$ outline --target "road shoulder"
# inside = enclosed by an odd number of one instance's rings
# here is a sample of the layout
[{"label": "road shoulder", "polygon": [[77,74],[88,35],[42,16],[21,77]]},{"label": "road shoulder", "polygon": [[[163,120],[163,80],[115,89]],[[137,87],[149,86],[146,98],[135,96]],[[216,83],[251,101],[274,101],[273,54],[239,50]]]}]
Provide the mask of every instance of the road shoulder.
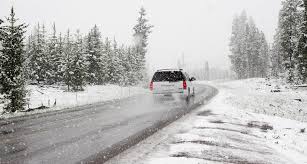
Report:
[{"label": "road shoulder", "polygon": [[168,126],[142,142],[112,159],[108,163],[120,164],[137,163],[135,164],[148,163],[177,163],[175,164],[188,163],[190,164],[197,163],[307,163],[307,150],[306,142],[307,134],[300,131],[307,126],[306,123],[279,117],[253,113],[246,110],[239,109],[234,105],[227,103],[228,100],[234,96],[225,88],[219,86],[219,95],[215,98],[207,105],[199,109],[194,111]]}]

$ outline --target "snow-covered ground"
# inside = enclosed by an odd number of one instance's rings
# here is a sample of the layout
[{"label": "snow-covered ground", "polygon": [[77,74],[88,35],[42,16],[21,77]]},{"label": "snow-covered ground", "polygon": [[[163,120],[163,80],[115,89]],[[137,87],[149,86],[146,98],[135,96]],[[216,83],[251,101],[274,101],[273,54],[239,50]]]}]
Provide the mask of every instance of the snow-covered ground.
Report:
[{"label": "snow-covered ground", "polygon": [[[303,130],[307,128],[306,117],[306,100],[307,91],[303,90],[291,89],[277,81],[272,81],[268,82],[263,79],[250,79],[246,80],[220,83],[210,83],[219,89],[219,94],[208,105],[201,108],[184,117],[128,150],[107,162],[110,163],[127,164],[131,163],[140,164],[173,164],[171,163],[182,164],[223,163],[296,163],[300,164],[307,163],[307,132]],[[282,92],[270,92],[275,89],[278,84]],[[301,112],[295,111],[302,108]],[[293,99],[295,99],[302,99],[299,101]]]},{"label": "snow-covered ground", "polygon": [[[145,93],[147,90],[141,87],[122,87],[114,85],[96,86],[86,86],[84,91],[76,92],[67,92],[65,86],[46,86],[40,87],[36,85],[30,85],[26,88],[29,92],[28,99],[29,97],[29,105],[25,108],[36,108],[42,106],[46,106],[51,108],[43,110],[36,110],[32,112],[27,112],[29,113],[22,112],[10,114],[0,115],[0,117],[9,117],[44,112],[52,110],[59,110],[67,108],[73,107],[111,100],[124,98],[138,94]],[[3,107],[3,103],[0,102],[0,113],[2,113]]]},{"label": "snow-covered ground", "polygon": [[307,87],[303,88],[297,88],[290,85],[286,84],[279,80],[252,79],[248,79],[246,80],[241,80],[224,83],[219,84],[219,87],[225,89],[231,96],[227,97],[226,103],[230,104],[244,110],[252,112],[265,114],[283,117],[301,121],[307,122]]}]

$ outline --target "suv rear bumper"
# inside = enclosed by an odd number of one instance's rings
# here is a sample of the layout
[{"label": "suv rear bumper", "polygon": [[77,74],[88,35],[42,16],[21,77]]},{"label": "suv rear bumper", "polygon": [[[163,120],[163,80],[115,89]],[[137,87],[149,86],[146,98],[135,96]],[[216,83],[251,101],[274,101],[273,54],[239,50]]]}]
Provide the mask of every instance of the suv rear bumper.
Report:
[{"label": "suv rear bumper", "polygon": [[159,91],[152,91],[152,94],[155,95],[176,95],[187,96],[188,95],[188,91],[187,90],[183,90],[181,91],[169,92],[165,91],[167,92]]}]

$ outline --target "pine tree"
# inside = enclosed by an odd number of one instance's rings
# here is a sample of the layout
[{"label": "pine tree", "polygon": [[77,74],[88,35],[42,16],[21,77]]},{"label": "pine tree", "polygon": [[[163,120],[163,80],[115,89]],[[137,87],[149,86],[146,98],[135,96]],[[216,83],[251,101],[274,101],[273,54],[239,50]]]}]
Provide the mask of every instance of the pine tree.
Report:
[{"label": "pine tree", "polygon": [[235,17],[233,21],[232,34],[230,42],[230,49],[231,53],[230,58],[233,69],[239,79],[245,78],[262,77],[267,75],[269,63],[267,62],[269,57],[268,54],[268,45],[265,37],[263,33],[257,27],[251,17],[248,21],[247,16],[244,10],[241,15]]},{"label": "pine tree", "polygon": [[270,51],[271,71],[271,75],[274,77],[279,77],[281,72],[282,73],[285,72],[283,65],[283,59],[281,43],[279,42],[281,42],[279,30],[277,30],[277,32],[274,37],[274,41],[272,47]]},{"label": "pine tree", "polygon": [[248,70],[247,65],[248,67],[247,46],[247,33],[248,27],[247,20],[247,16],[245,11],[244,10],[240,16],[236,16],[233,21],[232,34],[230,44],[230,50],[233,54],[229,56],[232,64],[232,67],[234,71],[237,75],[239,79],[246,78],[248,77]]},{"label": "pine tree", "polygon": [[31,43],[32,47],[30,51],[31,57],[29,65],[31,69],[30,72],[31,73],[30,76],[32,80],[36,80],[38,83],[43,82],[45,82],[47,77],[47,73],[49,68],[48,63],[48,58],[46,50],[47,50],[46,46],[45,33],[44,25],[42,29],[39,24],[38,24],[35,30],[35,32],[33,36],[33,42]]},{"label": "pine tree", "polygon": [[123,66],[124,68],[124,74],[125,72],[124,81],[124,85],[128,86],[136,84],[138,79],[137,80],[136,72],[136,63],[134,49],[135,48],[129,47],[125,49],[125,56],[124,61],[125,61]]},{"label": "pine tree", "polygon": [[47,38],[47,32],[44,24],[42,25],[41,38],[41,42],[40,40],[42,51],[42,67],[41,67],[43,71],[44,75],[43,76],[44,78],[42,80],[44,84],[52,84],[52,63],[50,62],[51,56],[51,55],[48,49]]},{"label": "pine tree", "polygon": [[279,52],[283,59],[283,66],[286,71],[287,81],[291,83],[295,82],[295,73],[296,61],[295,56],[297,48],[296,48],[298,43],[299,33],[298,28],[297,28],[301,21],[300,14],[298,10],[298,8],[300,5],[301,1],[299,0],[286,0],[282,2],[283,6],[281,10],[279,15],[278,32],[279,35],[278,40],[279,38],[280,48],[281,48]]},{"label": "pine tree", "polygon": [[65,62],[64,45],[64,40],[61,33],[60,32],[58,39],[58,43],[56,49],[57,54],[56,55],[55,60],[55,64],[54,62],[56,69],[55,67],[56,73],[55,78],[56,82],[62,82],[64,81],[65,67]]},{"label": "pine tree", "polygon": [[55,22],[52,27],[52,33],[48,40],[47,45],[47,50],[48,62],[47,60],[48,66],[48,75],[47,82],[48,84],[52,84],[56,83],[60,81],[60,79],[58,75],[58,71],[60,70],[60,68],[62,57],[62,53],[61,55],[58,51],[58,41],[56,31],[56,29]]},{"label": "pine tree", "polygon": [[123,68],[121,64],[121,52],[117,44],[117,42],[114,37],[113,42],[113,47],[111,53],[111,61],[109,69],[110,68],[111,68],[110,72],[112,77],[110,83],[113,84],[120,84],[121,80],[122,75],[123,77],[122,71],[123,73]]},{"label": "pine tree", "polygon": [[262,65],[260,65],[261,63],[260,58],[261,60],[261,55],[260,48],[262,44],[262,42],[259,30],[256,26],[252,18],[250,18],[249,21],[248,25],[247,40],[247,52],[248,70],[248,77],[252,78],[255,77],[260,77],[260,72]]},{"label": "pine tree", "polygon": [[71,59],[72,57],[71,68],[71,74],[72,78],[71,84],[73,88],[74,91],[78,91],[80,90],[82,91],[85,84],[86,76],[85,69],[86,69],[84,51],[82,37],[79,31],[79,29],[76,34],[75,41],[72,48],[72,54]]},{"label": "pine tree", "polygon": [[148,20],[146,17],[146,12],[144,8],[142,6],[139,12],[139,16],[137,20],[137,24],[136,24],[133,29],[134,31],[133,37],[134,36],[136,44],[136,52],[137,56],[136,57],[138,70],[139,78],[141,81],[145,80],[146,76],[147,76],[146,73],[145,67],[146,59],[145,59],[147,51],[148,41],[149,34],[153,31],[150,30],[154,27],[152,25],[148,24]]},{"label": "pine tree", "polygon": [[259,59],[257,67],[258,69],[258,77],[263,77],[261,78],[267,77],[269,70],[269,46],[266,40],[265,36],[263,32],[261,32],[260,35],[260,41],[259,39],[260,46],[258,50],[259,50]]},{"label": "pine tree", "polygon": [[299,79],[304,83],[306,83],[307,81],[307,1],[305,0],[303,2],[304,11],[303,9],[303,19],[302,24],[300,30],[301,32],[298,45],[298,52],[296,58],[297,56],[298,63],[297,70],[298,68]]},{"label": "pine tree", "polygon": [[27,42],[25,46],[25,64],[24,68],[26,69],[24,70],[25,78],[28,80],[32,79],[31,78],[31,71],[30,71],[31,69],[29,63],[30,65],[31,59],[31,55],[33,48],[33,38],[32,33],[28,38]]},{"label": "pine tree", "polygon": [[73,54],[72,49],[73,51],[73,46],[70,34],[70,30],[68,28],[64,41],[64,49],[63,47],[64,61],[65,64],[64,69],[64,75],[63,77],[64,81],[68,88],[68,91],[70,91],[72,86],[73,86],[73,59],[72,61]]},{"label": "pine tree", "polygon": [[121,65],[121,68],[119,68],[121,72],[121,76],[122,75],[120,79],[120,85],[125,86],[129,85],[129,78],[131,73],[130,70],[131,72],[131,67],[128,59],[128,54],[129,48],[128,48],[123,45],[122,45],[119,51],[119,57]]},{"label": "pine tree", "polygon": [[103,78],[105,83],[111,83],[113,78],[113,74],[115,67],[113,65],[113,55],[111,42],[107,36],[106,38],[103,45],[103,52],[104,60],[106,64],[103,67],[104,73]]},{"label": "pine tree", "polygon": [[102,84],[104,83],[103,74],[102,70],[103,72],[102,49],[101,34],[96,24],[91,30],[86,39],[86,44],[87,64],[88,62],[87,71],[88,75],[87,80],[90,84]]},{"label": "pine tree", "polygon": [[136,58],[137,58],[136,48],[134,47],[126,47],[126,49],[123,45],[121,48],[120,55],[119,59],[120,57],[121,64],[119,68],[118,69],[121,73],[122,71],[122,76],[119,83],[121,85],[128,86],[135,85],[137,84],[139,80],[138,77],[139,77],[138,72],[138,66]]},{"label": "pine tree", "polygon": [[29,70],[27,71],[28,73],[29,80],[33,81],[31,82],[38,81],[38,74],[40,74],[37,69],[39,68],[37,68],[39,65],[39,61],[41,61],[40,56],[41,58],[41,56],[37,54],[37,35],[38,31],[37,28],[39,28],[39,24],[38,26],[34,28],[34,34],[31,34],[28,39],[26,53],[29,60],[28,66]]},{"label": "pine tree", "polygon": [[117,73],[118,71],[117,76],[118,80],[117,83],[118,85],[125,86],[127,82],[127,75],[129,75],[125,71],[127,67],[128,62],[127,60],[127,56],[124,45],[122,45],[118,48],[117,55],[117,60],[118,60],[117,62],[119,63],[117,69]]},{"label": "pine tree", "polygon": [[0,30],[4,33],[3,42],[1,51],[2,55],[0,57],[1,71],[0,80],[2,87],[1,92],[8,101],[4,108],[6,112],[13,112],[23,110],[26,103],[26,99],[25,80],[24,75],[23,68],[25,60],[23,55],[24,51],[24,36],[26,25],[24,24],[17,25],[17,20],[19,20],[15,18],[15,13],[13,7],[11,9],[10,17],[7,18],[7,24],[9,24],[5,26]]}]

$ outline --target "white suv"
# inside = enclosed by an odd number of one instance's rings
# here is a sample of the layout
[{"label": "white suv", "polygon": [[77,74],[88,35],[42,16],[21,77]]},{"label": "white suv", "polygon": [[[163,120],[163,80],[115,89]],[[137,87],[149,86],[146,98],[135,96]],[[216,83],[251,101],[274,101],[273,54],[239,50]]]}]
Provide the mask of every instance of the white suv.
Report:
[{"label": "white suv", "polygon": [[195,89],[193,83],[196,79],[193,77],[189,78],[188,74],[181,69],[162,69],[157,71],[156,71],[154,75],[150,84],[150,90],[151,90],[153,94],[157,94],[168,95],[179,94],[188,98],[195,95]]}]

